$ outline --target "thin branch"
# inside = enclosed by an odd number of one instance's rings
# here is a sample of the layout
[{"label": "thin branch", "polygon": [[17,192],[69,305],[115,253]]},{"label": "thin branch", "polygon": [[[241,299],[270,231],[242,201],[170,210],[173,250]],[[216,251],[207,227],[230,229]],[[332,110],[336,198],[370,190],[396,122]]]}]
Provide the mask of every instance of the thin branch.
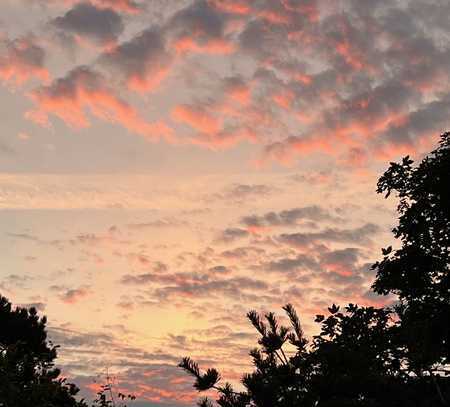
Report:
[{"label": "thin branch", "polygon": [[285,360],[286,364],[289,364],[289,360],[287,358],[285,353],[281,347],[280,350]]},{"label": "thin branch", "polygon": [[286,365],[286,363],[280,356],[277,351],[274,351],[274,353],[278,358],[283,365]]}]

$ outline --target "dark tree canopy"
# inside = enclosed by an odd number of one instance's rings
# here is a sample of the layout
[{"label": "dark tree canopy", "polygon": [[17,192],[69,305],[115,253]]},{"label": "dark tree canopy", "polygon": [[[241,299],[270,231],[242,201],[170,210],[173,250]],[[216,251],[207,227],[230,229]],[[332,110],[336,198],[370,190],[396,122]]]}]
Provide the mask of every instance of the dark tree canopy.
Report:
[{"label": "dark tree canopy", "polygon": [[399,298],[399,304],[395,309],[401,319],[403,339],[408,350],[408,361],[415,373],[421,375],[437,364],[447,365],[450,361],[450,276],[449,267],[450,245],[450,133],[444,133],[441,139],[440,146],[414,168],[412,160],[406,157],[399,163],[392,163],[378,183],[378,192],[388,195],[395,191],[399,198],[399,224],[393,231],[395,237],[401,241],[401,247],[395,251],[390,247],[383,249],[384,258],[372,267],[378,272],[373,287],[374,291],[380,294],[395,293]]},{"label": "dark tree canopy", "polygon": [[10,302],[4,297],[0,296],[0,407],[80,407],[86,405],[74,399],[79,390],[75,385],[66,383],[64,379],[60,378],[60,370],[54,367],[54,361],[57,355],[57,347],[47,340],[46,317],[39,318],[35,308],[28,309],[20,307],[13,308]]},{"label": "dark tree canopy", "polygon": [[[185,357],[179,365],[195,377],[194,387],[200,391],[215,388],[218,393],[217,404],[222,407],[291,407],[295,406],[316,407],[415,407],[450,406],[450,381],[448,367],[450,355],[450,275],[449,271],[450,237],[450,132],[441,136],[440,145],[416,166],[408,156],[399,163],[392,163],[378,182],[378,193],[386,193],[387,198],[393,191],[398,194],[399,225],[393,230],[401,248],[394,250],[390,247],[382,249],[383,259],[372,266],[377,273],[373,286],[374,292],[381,295],[395,294],[398,300],[394,306],[389,308],[360,307],[351,303],[342,310],[334,304],[328,310],[328,315],[316,315],[316,322],[320,324],[320,333],[309,342],[304,337],[298,316],[290,304],[283,308],[292,323],[289,327],[280,326],[272,312],[262,317],[252,310],[247,316],[260,335],[259,348],[250,351],[255,371],[242,377],[243,392],[235,392],[230,384],[220,385],[220,374],[214,368],[202,373],[196,363]],[[200,406],[213,406],[212,400],[204,399],[199,402]]]}]

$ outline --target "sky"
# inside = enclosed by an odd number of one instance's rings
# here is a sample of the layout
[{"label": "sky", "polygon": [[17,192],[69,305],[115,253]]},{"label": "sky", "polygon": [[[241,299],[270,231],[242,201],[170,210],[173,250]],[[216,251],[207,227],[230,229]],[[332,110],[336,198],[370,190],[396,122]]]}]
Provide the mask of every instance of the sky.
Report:
[{"label": "sky", "polygon": [[448,129],[450,118],[450,2],[435,0],[1,0],[0,9],[0,293],[17,305],[34,306],[49,318],[49,337],[61,346],[58,362],[66,376],[79,385],[88,399],[107,373],[115,377],[117,388],[135,393],[138,407],[178,407],[195,404],[191,378],[175,366],[183,356],[193,356],[203,367],[218,367],[226,379],[236,383],[242,373],[251,369],[248,351],[256,345],[257,335],[244,317],[249,310],[280,312],[284,303],[294,303],[307,335],[316,333],[314,317],[332,304],[385,305],[395,299],[375,296],[369,289],[374,277],[370,265],[381,257],[381,248],[392,243],[391,229],[396,223],[395,201],[376,194],[376,181],[391,162],[407,154],[418,160],[435,147],[439,134]]}]

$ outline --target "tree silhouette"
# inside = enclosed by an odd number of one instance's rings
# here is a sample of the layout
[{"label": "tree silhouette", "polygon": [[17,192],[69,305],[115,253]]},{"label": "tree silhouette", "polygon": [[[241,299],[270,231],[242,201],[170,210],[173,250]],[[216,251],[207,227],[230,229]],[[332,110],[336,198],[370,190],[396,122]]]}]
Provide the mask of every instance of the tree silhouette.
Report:
[{"label": "tree silhouette", "polygon": [[[84,400],[77,401],[75,397],[80,390],[73,384],[67,383],[65,378],[60,377],[61,371],[54,366],[58,347],[52,344],[47,338],[46,324],[47,320],[45,316],[40,318],[35,308],[13,307],[11,303],[4,297],[0,295],[0,407],[89,407]],[[101,385],[96,398],[93,402],[92,407],[127,407],[125,403],[137,399],[134,395],[116,391],[113,378],[107,373],[105,383]]]},{"label": "tree silhouette", "polygon": [[440,146],[428,156],[415,168],[410,157],[405,157],[401,163],[392,163],[378,183],[378,193],[386,193],[387,198],[393,191],[398,194],[399,200],[398,210],[400,223],[393,230],[395,237],[401,241],[401,247],[395,251],[390,247],[382,250],[384,256],[383,260],[374,264],[377,275],[373,287],[374,291],[380,294],[394,293],[400,298],[395,310],[400,320],[399,326],[402,342],[405,347],[407,366],[419,377],[437,382],[436,374],[449,372],[444,367],[450,363],[450,272],[449,268],[450,240],[450,132],[441,136]]},{"label": "tree silhouette", "polygon": [[[217,404],[222,407],[290,407],[294,406],[317,407],[399,407],[414,406],[418,407],[449,406],[450,394],[450,380],[447,376],[450,353],[450,275],[449,271],[450,239],[450,132],[441,136],[440,146],[415,167],[408,156],[399,163],[391,163],[389,168],[379,180],[377,192],[389,196],[392,191],[398,192],[399,225],[392,231],[402,246],[394,251],[391,246],[382,250],[383,260],[372,265],[377,274],[372,289],[382,295],[393,293],[398,296],[398,303],[391,308],[359,307],[351,303],[342,311],[334,303],[328,310],[328,315],[316,315],[316,322],[320,324],[320,331],[309,344],[304,336],[299,319],[293,307],[288,304],[284,309],[290,321],[290,327],[280,326],[273,313],[261,316],[252,310],[247,316],[260,335],[259,347],[250,352],[255,370],[242,378],[243,392],[235,392],[230,384],[220,385],[220,375],[214,368],[202,373],[196,363],[189,358],[184,358],[178,365],[195,377],[194,387],[200,391],[216,389],[218,393]],[[198,403],[201,407],[213,406],[213,402],[205,398]]]},{"label": "tree silhouette", "polygon": [[35,308],[28,309],[20,307],[13,308],[10,302],[4,297],[0,296],[0,407],[86,407],[85,402],[80,402],[75,399],[78,389],[75,385],[67,383],[65,379],[60,377],[60,370],[54,367],[54,361],[57,356],[57,347],[47,340],[46,323],[46,317],[39,318]]}]

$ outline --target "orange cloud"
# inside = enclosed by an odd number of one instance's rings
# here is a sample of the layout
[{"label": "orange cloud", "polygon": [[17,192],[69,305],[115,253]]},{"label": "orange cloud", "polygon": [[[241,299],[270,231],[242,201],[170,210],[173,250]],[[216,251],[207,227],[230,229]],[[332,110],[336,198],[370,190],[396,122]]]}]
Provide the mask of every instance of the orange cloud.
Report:
[{"label": "orange cloud", "polygon": [[159,70],[154,70],[151,75],[144,76],[138,75],[132,75],[128,78],[127,82],[130,89],[136,92],[141,93],[145,93],[155,91],[167,76],[170,70],[169,67],[160,67]]},{"label": "orange cloud", "polygon": [[259,17],[265,20],[271,24],[286,25],[290,23],[291,19],[292,16],[288,14],[277,11],[271,10],[263,10],[258,13]]},{"label": "orange cloud", "polygon": [[312,82],[312,77],[309,75],[303,73],[297,72],[293,74],[293,79],[305,85],[310,85]]},{"label": "orange cloud", "polygon": [[[228,148],[243,140],[247,140],[253,142],[258,139],[254,126],[250,125],[255,117],[248,108],[243,112],[239,112],[239,108],[235,108],[230,104],[225,102],[221,104],[214,105],[214,109],[187,105],[178,105],[172,110],[171,117],[177,122],[186,124],[199,133],[188,139],[189,142],[196,145],[214,149],[219,148]],[[241,121],[244,118],[249,121]],[[231,122],[226,123],[227,119]],[[233,120],[237,121],[232,124]]]},{"label": "orange cloud", "polygon": [[90,122],[85,112],[89,111],[95,118],[114,124],[119,124],[131,132],[142,136],[150,140],[158,140],[161,136],[172,140],[172,130],[162,122],[150,123],[140,116],[134,108],[116,96],[114,92],[105,85],[102,77],[86,68],[81,67],[71,72],[66,78],[60,79],[49,86],[40,88],[31,93],[31,97],[38,107],[26,114],[28,118],[40,124],[49,126],[49,115],[56,115],[69,126],[76,129],[90,127]]},{"label": "orange cloud", "polygon": [[390,128],[398,127],[405,123],[407,119],[407,113],[392,113],[380,114],[378,118],[377,116],[372,117],[368,116],[363,119],[351,119],[346,123],[328,130],[329,136],[331,138],[336,138],[350,146],[357,146],[365,140],[358,140],[353,137],[356,136],[366,140],[375,138]]},{"label": "orange cloud", "polygon": [[294,93],[291,91],[287,90],[273,95],[272,98],[275,103],[279,106],[286,110],[289,110],[295,97]]},{"label": "orange cloud", "polygon": [[246,228],[248,232],[254,235],[258,235],[263,234],[270,232],[271,227],[267,226],[254,225],[250,225]]},{"label": "orange cloud", "polygon": [[352,67],[357,70],[362,70],[365,66],[364,60],[361,55],[360,55],[352,48],[351,43],[347,41],[344,41],[336,44],[336,50],[341,57]]},{"label": "orange cloud", "polygon": [[251,87],[247,84],[241,81],[232,81],[224,88],[225,97],[227,97],[234,101],[238,102],[240,105],[245,106],[249,105],[251,98]]},{"label": "orange cloud", "polygon": [[44,66],[45,54],[44,50],[38,45],[37,45],[32,37],[27,38],[22,38],[11,41],[8,40],[0,41],[0,79],[6,83],[12,83],[16,85],[21,85],[34,78],[47,83],[50,79],[50,74]]},{"label": "orange cloud", "polygon": [[110,8],[119,11],[131,14],[138,14],[142,12],[142,8],[136,2],[132,0],[89,0],[98,7]]},{"label": "orange cloud", "polygon": [[[283,141],[273,143],[266,147],[264,158],[256,163],[262,165],[268,160],[273,160],[285,165],[291,165],[295,156],[317,152],[336,157],[341,153],[345,153],[345,158],[340,160],[341,163],[353,167],[365,167],[369,162],[370,157],[366,154],[367,142],[376,140],[383,137],[386,132],[402,128],[408,121],[408,112],[400,111],[388,111],[382,110],[375,113],[368,111],[370,100],[362,99],[354,103],[352,115],[346,117],[347,113],[338,107],[333,114],[336,119],[332,125],[327,125],[326,118],[316,113],[302,112],[295,112],[295,117],[304,124],[314,127],[302,137],[289,137]],[[290,98],[277,93],[273,98],[276,103],[286,109],[290,108]],[[372,156],[378,159],[385,154],[383,148]],[[325,121],[325,125],[313,125]]]},{"label": "orange cloud", "polygon": [[349,268],[348,266],[340,263],[327,262],[329,263],[323,263],[322,266],[323,266],[328,270],[341,276],[346,277],[350,277],[354,274],[353,273]]},{"label": "orange cloud", "polygon": [[[356,71],[360,71],[364,70],[372,74],[375,73],[375,68],[367,62],[367,57],[368,55],[355,40],[354,28],[344,17],[340,18],[336,29],[339,34],[339,38],[334,38],[329,40],[329,47],[337,53],[345,62],[351,68]],[[345,81],[348,74],[345,74],[340,77],[340,81]],[[367,28],[368,32],[373,31],[373,27],[368,24]]]},{"label": "orange cloud", "polygon": [[315,135],[317,136],[299,137],[290,137],[280,142],[276,142],[266,146],[263,158],[255,163],[256,165],[261,166],[269,160],[273,160],[287,166],[292,165],[293,158],[297,154],[305,154],[315,152],[325,152],[331,155],[337,154],[334,144],[330,138],[324,135]]},{"label": "orange cloud", "polygon": [[109,52],[117,48],[117,43],[116,41],[112,41],[106,42],[102,44],[97,44],[97,43],[77,34],[74,34],[73,37],[77,45],[88,50],[95,52]]},{"label": "orange cloud", "polygon": [[381,161],[385,161],[397,159],[402,156],[408,155],[413,156],[419,153],[431,150],[438,141],[437,133],[434,131],[431,133],[427,133],[419,134],[414,141],[406,142],[392,142],[394,141],[383,142],[375,148],[373,152],[375,157]]},{"label": "orange cloud", "polygon": [[207,112],[191,106],[185,105],[179,105],[174,108],[172,112],[172,118],[178,122],[186,124],[198,131],[204,133],[210,134],[219,132],[221,128],[221,124],[219,120]]},{"label": "orange cloud", "polygon": [[242,105],[248,105],[250,101],[251,96],[251,92],[250,88],[246,87],[239,87],[241,88],[236,88],[232,89],[228,92],[229,97],[238,102]]},{"label": "orange cloud", "polygon": [[251,8],[247,2],[239,0],[209,0],[208,3],[212,6],[226,13],[242,15],[247,15],[251,12]]},{"label": "orange cloud", "polygon": [[201,42],[194,38],[190,37],[184,36],[175,41],[173,45],[175,49],[178,53],[194,52],[198,53],[219,54],[229,54],[234,52],[235,48],[234,44],[228,41],[221,39],[209,39],[205,41]]},{"label": "orange cloud", "polygon": [[309,112],[308,113],[304,112],[297,112],[296,111],[295,116],[301,123],[306,124],[311,124],[315,119],[315,113]]}]

